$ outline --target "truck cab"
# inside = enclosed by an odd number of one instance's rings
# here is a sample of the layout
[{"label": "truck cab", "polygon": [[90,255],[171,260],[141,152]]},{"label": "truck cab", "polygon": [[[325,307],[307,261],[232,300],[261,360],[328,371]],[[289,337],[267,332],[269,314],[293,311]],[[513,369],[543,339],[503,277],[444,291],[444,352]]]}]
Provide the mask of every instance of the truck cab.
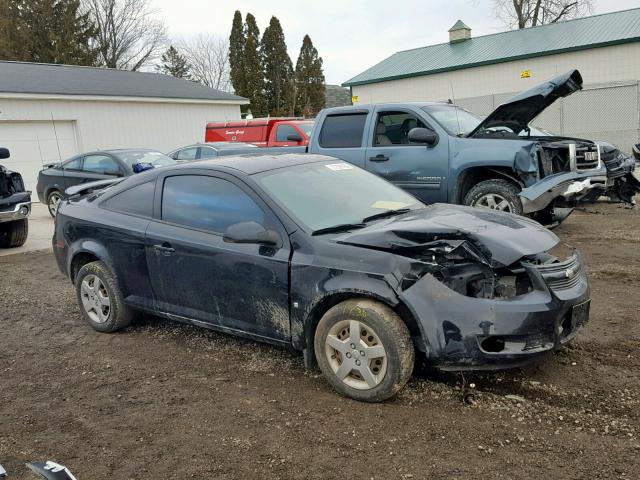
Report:
[{"label": "truck cab", "polygon": [[209,122],[206,127],[205,142],[239,142],[250,143],[260,147],[278,147],[307,146],[314,121],[297,118],[263,118],[224,122]]}]

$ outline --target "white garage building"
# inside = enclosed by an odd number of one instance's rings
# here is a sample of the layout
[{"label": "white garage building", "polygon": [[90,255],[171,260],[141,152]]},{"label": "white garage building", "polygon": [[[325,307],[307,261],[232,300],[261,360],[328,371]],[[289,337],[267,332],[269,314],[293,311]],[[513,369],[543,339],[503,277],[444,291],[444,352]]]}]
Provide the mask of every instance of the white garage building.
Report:
[{"label": "white garage building", "polygon": [[83,151],[101,149],[145,147],[165,152],[179,146],[204,140],[206,121],[240,119],[240,105],[247,104],[247,99],[207,87],[190,81],[156,73],[134,72],[101,68],[0,61],[0,146],[10,148],[12,158],[1,161],[5,166],[22,174],[28,189],[34,190],[38,172],[43,164],[55,162]]}]

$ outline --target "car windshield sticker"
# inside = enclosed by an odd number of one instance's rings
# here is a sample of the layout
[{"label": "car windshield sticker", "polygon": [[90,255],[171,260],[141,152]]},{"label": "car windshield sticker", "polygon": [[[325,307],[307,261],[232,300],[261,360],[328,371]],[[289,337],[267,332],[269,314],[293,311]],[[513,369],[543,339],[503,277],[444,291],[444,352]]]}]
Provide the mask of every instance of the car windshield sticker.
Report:
[{"label": "car windshield sticker", "polygon": [[333,164],[328,164],[324,166],[328,168],[335,171],[344,170],[349,170],[354,168],[353,166],[346,163],[337,163]]}]

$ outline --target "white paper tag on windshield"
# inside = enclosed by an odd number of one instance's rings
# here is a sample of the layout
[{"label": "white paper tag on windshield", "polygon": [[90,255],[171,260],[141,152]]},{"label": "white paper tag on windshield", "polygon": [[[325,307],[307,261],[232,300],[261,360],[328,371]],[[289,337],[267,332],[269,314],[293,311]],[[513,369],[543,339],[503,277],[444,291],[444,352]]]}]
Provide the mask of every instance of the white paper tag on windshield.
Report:
[{"label": "white paper tag on windshield", "polygon": [[349,163],[336,163],[334,164],[326,164],[325,167],[335,171],[352,169],[354,168],[353,166],[348,164]]}]

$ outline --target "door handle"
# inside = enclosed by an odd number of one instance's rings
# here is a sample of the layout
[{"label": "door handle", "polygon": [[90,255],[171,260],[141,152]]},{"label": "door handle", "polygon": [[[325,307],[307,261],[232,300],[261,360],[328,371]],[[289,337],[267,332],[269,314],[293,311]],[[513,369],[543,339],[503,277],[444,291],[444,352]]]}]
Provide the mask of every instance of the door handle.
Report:
[{"label": "door handle", "polygon": [[153,245],[154,250],[159,254],[160,254],[164,256],[170,256],[173,252],[174,254],[175,250],[169,243],[165,242],[161,245]]},{"label": "door handle", "polygon": [[381,162],[388,161],[389,159],[389,157],[385,155],[381,154],[380,154],[373,157],[369,157],[369,160],[373,162]]}]

